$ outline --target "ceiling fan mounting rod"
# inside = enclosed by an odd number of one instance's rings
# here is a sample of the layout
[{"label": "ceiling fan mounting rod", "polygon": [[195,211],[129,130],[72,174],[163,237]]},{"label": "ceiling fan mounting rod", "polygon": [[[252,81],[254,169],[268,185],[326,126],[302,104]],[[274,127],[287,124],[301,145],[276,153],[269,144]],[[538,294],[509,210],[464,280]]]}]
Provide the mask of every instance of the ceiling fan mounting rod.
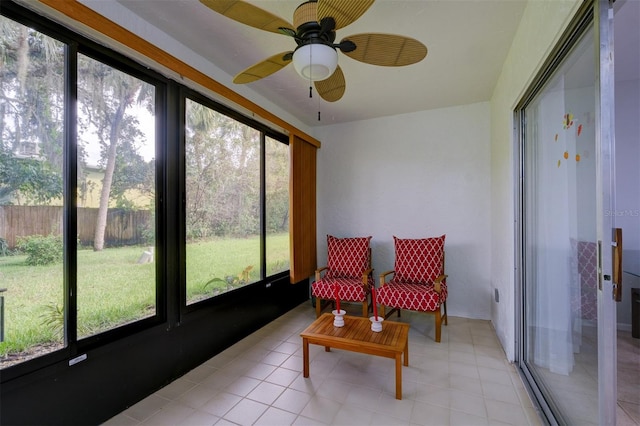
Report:
[{"label": "ceiling fan mounting rod", "polygon": [[304,23],[297,27],[296,38],[298,40],[304,44],[317,43],[331,44],[335,41],[336,35],[334,28],[335,28],[335,21],[331,18],[324,18],[322,22],[313,21]]}]

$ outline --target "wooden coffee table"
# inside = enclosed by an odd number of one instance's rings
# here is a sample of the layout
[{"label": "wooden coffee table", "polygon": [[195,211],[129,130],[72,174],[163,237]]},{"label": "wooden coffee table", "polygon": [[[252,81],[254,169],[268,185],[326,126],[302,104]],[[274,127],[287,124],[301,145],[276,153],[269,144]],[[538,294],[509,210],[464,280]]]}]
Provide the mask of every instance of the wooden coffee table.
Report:
[{"label": "wooden coffee table", "polygon": [[333,348],[385,357],[395,359],[396,387],[396,399],[402,399],[402,367],[401,363],[402,353],[404,353],[404,365],[408,367],[408,338],[409,324],[389,321],[382,322],[382,332],[371,332],[371,322],[368,318],[351,316],[344,316],[345,327],[333,327],[334,316],[330,313],[325,313],[318,318],[301,333],[303,341],[303,374],[305,378],[309,377],[309,344],[314,344],[325,346],[325,350],[329,352]]}]

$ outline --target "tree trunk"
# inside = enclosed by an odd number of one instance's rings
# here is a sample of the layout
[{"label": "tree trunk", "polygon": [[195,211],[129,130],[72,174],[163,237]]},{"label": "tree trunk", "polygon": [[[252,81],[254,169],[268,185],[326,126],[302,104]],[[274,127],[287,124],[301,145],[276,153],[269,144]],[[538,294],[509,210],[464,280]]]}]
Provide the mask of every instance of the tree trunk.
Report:
[{"label": "tree trunk", "polygon": [[103,181],[97,218],[94,237],[94,243],[93,247],[94,251],[102,251],[104,248],[104,240],[107,221],[110,194],[116,162],[117,146],[122,120],[129,101],[130,97],[126,97],[119,106],[114,116],[109,138],[109,148],[107,154],[107,161]]},{"label": "tree trunk", "polygon": [[[19,88],[18,99],[24,99],[24,94],[26,91],[26,83],[30,62],[28,36],[28,30],[25,26],[20,29],[20,35],[18,36],[17,51],[17,79],[19,83]],[[20,116],[27,117],[24,124],[26,124],[29,117],[29,113],[30,107],[27,107],[27,112],[22,114],[16,114],[14,125],[15,125],[15,138],[13,142],[12,151],[19,150],[22,142],[22,136]]]}]

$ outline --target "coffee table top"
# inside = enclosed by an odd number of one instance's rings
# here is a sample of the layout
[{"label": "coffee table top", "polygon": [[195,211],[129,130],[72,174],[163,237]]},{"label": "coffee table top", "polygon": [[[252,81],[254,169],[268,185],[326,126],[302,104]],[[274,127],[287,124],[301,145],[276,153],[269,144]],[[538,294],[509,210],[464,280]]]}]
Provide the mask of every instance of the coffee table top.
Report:
[{"label": "coffee table top", "polygon": [[382,321],[382,332],[373,332],[371,329],[371,322],[368,318],[352,316],[344,316],[345,325],[342,327],[333,327],[334,316],[330,313],[325,313],[318,318],[301,333],[302,338],[319,339],[323,342],[346,342],[355,343],[371,347],[380,346],[400,352],[405,350],[407,342],[409,327],[410,324],[390,321]]}]

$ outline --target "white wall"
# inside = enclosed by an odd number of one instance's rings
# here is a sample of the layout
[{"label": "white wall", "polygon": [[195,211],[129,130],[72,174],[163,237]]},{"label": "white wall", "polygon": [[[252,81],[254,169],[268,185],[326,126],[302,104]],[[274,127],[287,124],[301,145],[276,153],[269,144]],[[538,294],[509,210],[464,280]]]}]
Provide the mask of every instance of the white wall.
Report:
[{"label": "white wall", "polygon": [[[319,128],[314,134],[323,144],[318,153],[318,241],[319,265],[326,263],[326,233],[341,236],[373,235],[373,265],[377,273],[393,268],[393,234],[406,238],[447,234],[447,271],[450,276],[449,314],[474,318],[490,318],[509,360],[515,360],[515,223],[516,155],[512,111],[580,5],[580,0],[532,1],[528,4],[489,105],[476,104]],[[500,293],[499,303],[494,301],[494,288]]]},{"label": "white wall", "polygon": [[516,303],[515,262],[515,200],[516,178],[515,173],[516,157],[513,116],[515,106],[531,82],[581,3],[581,0],[530,0],[524,12],[516,35],[491,100],[491,169],[490,198],[492,207],[491,224],[491,280],[489,286],[498,290],[500,297],[499,303],[493,302],[491,317],[493,325],[509,359],[515,360],[515,333]]},{"label": "white wall", "polygon": [[445,244],[449,291],[448,312],[451,316],[491,319],[490,263],[491,259],[490,228],[491,221],[490,186],[490,172],[489,103],[480,103],[469,105],[421,112],[323,127],[315,131],[323,147],[318,151],[317,200],[318,261],[320,266],[326,265],[326,235],[345,236],[372,236],[372,260],[375,276],[394,267],[393,236],[412,238],[447,235]]}]

